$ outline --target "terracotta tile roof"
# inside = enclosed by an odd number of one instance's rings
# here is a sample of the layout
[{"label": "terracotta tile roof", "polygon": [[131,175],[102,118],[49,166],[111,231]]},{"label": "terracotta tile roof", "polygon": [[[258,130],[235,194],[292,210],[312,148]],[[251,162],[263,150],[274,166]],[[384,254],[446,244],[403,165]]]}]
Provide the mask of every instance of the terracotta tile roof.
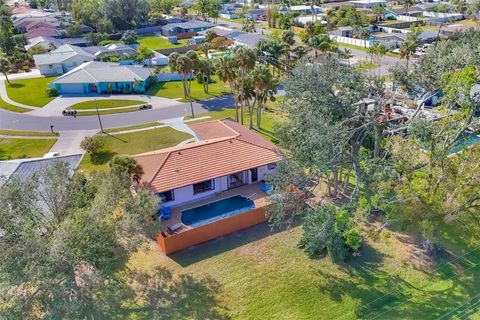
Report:
[{"label": "terracotta tile roof", "polygon": [[[161,192],[177,188],[256,167],[279,161],[282,157],[274,145],[256,134],[230,120],[223,120],[191,125],[193,129],[213,138],[189,144],[141,154],[134,156],[136,160],[143,168],[144,173],[140,183],[147,185],[155,192]],[[221,133],[226,134],[221,137]]]}]

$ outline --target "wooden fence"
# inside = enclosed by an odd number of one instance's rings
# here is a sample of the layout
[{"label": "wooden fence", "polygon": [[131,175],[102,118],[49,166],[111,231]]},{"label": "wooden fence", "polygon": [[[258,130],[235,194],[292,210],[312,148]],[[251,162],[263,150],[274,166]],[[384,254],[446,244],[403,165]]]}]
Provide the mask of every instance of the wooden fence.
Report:
[{"label": "wooden fence", "polygon": [[176,234],[164,236],[160,233],[157,237],[157,242],[163,252],[167,255],[186,248],[232,233],[236,231],[242,230],[267,221],[267,218],[265,214],[265,207],[260,207],[244,213],[237,214],[227,218],[219,220],[215,222],[181,232]]}]

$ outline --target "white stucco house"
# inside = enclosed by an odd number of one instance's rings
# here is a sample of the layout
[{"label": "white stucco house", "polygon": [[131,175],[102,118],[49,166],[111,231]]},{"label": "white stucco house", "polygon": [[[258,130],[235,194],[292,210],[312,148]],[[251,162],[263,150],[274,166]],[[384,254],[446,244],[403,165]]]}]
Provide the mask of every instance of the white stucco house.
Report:
[{"label": "white stucco house", "polygon": [[141,154],[134,156],[135,160],[142,166],[144,172],[139,184],[147,186],[152,192],[160,197],[162,204],[171,207],[179,206],[216,196],[223,192],[261,182],[266,176],[277,172],[277,163],[282,159],[282,155],[274,144],[234,121],[227,119],[194,124],[189,126],[200,140],[193,143]]},{"label": "white stucco house", "polygon": [[95,60],[95,56],[79,47],[66,44],[54,50],[49,53],[36,55],[33,56],[35,63],[41,74],[47,76],[60,75],[66,73],[83,64],[83,63]]}]

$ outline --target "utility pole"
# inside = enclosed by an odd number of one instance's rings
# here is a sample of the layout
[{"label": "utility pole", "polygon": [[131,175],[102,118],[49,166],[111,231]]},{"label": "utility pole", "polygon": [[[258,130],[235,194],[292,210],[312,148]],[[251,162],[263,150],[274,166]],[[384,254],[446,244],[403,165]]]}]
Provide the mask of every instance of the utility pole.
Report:
[{"label": "utility pole", "polygon": [[98,106],[97,100],[95,98],[95,103],[97,114],[97,118],[98,116],[99,123],[101,130],[102,133],[104,133],[103,125],[102,124],[99,111]]}]

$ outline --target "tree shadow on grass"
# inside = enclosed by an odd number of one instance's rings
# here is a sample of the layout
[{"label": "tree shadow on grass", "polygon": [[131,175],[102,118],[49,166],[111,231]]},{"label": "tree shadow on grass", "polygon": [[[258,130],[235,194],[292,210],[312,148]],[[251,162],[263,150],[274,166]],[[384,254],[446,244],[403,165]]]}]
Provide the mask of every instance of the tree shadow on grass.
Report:
[{"label": "tree shadow on grass", "polygon": [[226,308],[220,305],[217,297],[221,290],[220,284],[211,277],[204,277],[197,279],[190,275],[184,274],[175,277],[166,267],[158,267],[148,272],[135,271],[127,270],[121,277],[122,281],[117,282],[113,288],[105,288],[101,297],[103,301],[110,302],[106,314],[115,319],[122,319],[130,317],[138,319],[229,319]]},{"label": "tree shadow on grass", "polygon": [[92,164],[97,165],[102,165],[108,163],[116,154],[116,153],[109,150],[103,150],[91,155],[90,156],[90,157]]},{"label": "tree shadow on grass", "polygon": [[7,85],[9,86],[7,87],[16,89],[25,87],[25,84],[17,83],[11,83]]},{"label": "tree shadow on grass", "polygon": [[[170,255],[169,257],[180,265],[185,267],[220,254],[259,240],[279,232],[287,230],[284,228],[272,231],[268,223],[263,223],[258,225],[223,236],[206,242],[202,244],[196,245]],[[295,219],[289,228],[297,227],[301,222],[300,219]]]}]

